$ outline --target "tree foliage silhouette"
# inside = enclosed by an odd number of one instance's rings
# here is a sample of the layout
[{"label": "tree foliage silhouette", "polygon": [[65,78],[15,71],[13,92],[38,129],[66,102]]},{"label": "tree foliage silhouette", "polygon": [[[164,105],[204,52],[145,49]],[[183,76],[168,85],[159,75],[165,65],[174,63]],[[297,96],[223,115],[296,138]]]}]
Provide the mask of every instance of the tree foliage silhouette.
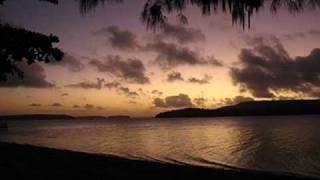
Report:
[{"label": "tree foliage silhouette", "polygon": [[187,23],[187,17],[183,13],[183,11],[188,5],[197,7],[201,10],[203,15],[209,15],[215,12],[221,11],[227,13],[231,15],[233,24],[240,24],[244,30],[247,26],[249,29],[251,24],[250,20],[254,12],[257,12],[266,4],[270,5],[270,10],[274,12],[283,7],[288,9],[289,12],[292,13],[302,12],[306,7],[316,8],[320,8],[320,0],[274,0],[270,1],[260,0],[147,0],[144,7],[142,14],[142,19],[146,24],[148,28],[156,28],[161,26],[166,23],[167,19],[166,14],[173,12],[178,12],[177,18],[183,23]]},{"label": "tree foliage silhouette", "polygon": [[14,75],[23,76],[23,72],[17,68],[16,64],[25,60],[29,64],[39,61],[49,62],[52,60],[61,60],[63,56],[63,52],[57,48],[54,48],[52,44],[59,42],[58,37],[51,35],[47,36],[42,34],[26,30],[20,28],[16,28],[8,25],[0,25],[0,50],[1,48],[0,55],[0,81],[7,80],[7,77],[9,74]]},{"label": "tree foliage silhouette", "polygon": [[145,5],[142,14],[142,19],[146,24],[148,28],[156,28],[159,26],[161,27],[167,20],[165,13],[178,12],[177,16],[182,23],[187,22],[187,17],[183,14],[183,10],[189,5],[198,7],[204,15],[209,15],[213,12],[221,11],[230,13],[232,15],[232,19],[233,23],[240,23],[244,28],[246,24],[250,25],[250,18],[254,11],[258,11],[263,5],[263,0],[249,0],[251,1],[245,0],[148,0]]},{"label": "tree foliage silhouette", "polygon": [[[46,35],[39,33],[33,32],[22,28],[14,27],[8,24],[0,23],[0,81],[6,81],[10,75],[13,76],[18,75],[21,79],[23,76],[23,72],[19,69],[17,65],[23,61],[26,61],[29,65],[37,61],[40,62],[45,62],[47,63],[53,60],[61,60],[64,54],[60,49],[53,47],[53,43],[58,43],[59,41],[58,37],[53,35]],[[43,1],[47,1],[51,3],[58,3],[58,0],[40,0]],[[0,5],[2,5],[6,0],[0,0]]]}]

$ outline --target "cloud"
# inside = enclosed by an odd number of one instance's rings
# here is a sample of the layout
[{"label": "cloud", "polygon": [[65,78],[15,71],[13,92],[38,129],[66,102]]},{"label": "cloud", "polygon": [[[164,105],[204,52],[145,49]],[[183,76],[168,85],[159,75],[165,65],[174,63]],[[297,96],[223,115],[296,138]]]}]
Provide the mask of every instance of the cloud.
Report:
[{"label": "cloud", "polygon": [[127,59],[127,61],[121,60],[123,59],[119,56],[108,56],[103,62],[98,60],[92,60],[89,64],[93,66],[98,69],[99,72],[104,72],[118,77],[130,83],[145,84],[150,82],[149,78],[146,75],[146,70],[144,65],[139,59],[131,58]]},{"label": "cloud", "polygon": [[241,66],[231,68],[231,76],[235,84],[240,86],[240,89],[249,91],[253,96],[261,98],[273,98],[278,94],[291,92],[296,93],[301,93],[305,96],[309,96],[313,97],[316,96],[320,86],[320,72],[318,67],[320,67],[320,49],[316,48],[312,50],[310,54],[306,56],[302,56],[291,58],[281,43],[280,40],[272,36],[270,37],[265,37],[262,36],[258,37],[252,37],[247,39],[248,44],[253,47],[250,49],[242,49],[239,57]]},{"label": "cloud", "polygon": [[140,95],[136,92],[135,91],[131,91],[128,87],[119,87],[118,90],[119,92],[125,95],[130,98],[134,98]]},{"label": "cloud", "polygon": [[154,90],[150,92],[152,93],[150,94],[158,95],[159,96],[163,95],[163,92],[162,92],[158,90]]},{"label": "cloud", "polygon": [[222,65],[224,64],[213,56],[208,56],[205,61],[206,64],[209,65],[220,67],[224,66]]},{"label": "cloud", "polygon": [[234,105],[238,104],[242,102],[254,101],[254,99],[250,97],[241,96],[237,96],[233,98],[226,98],[221,101],[221,104],[226,105]]},{"label": "cloud", "polygon": [[216,30],[223,31],[223,32],[228,31],[232,29],[233,29],[233,27],[232,23],[229,22],[233,20],[228,19],[230,18],[224,17],[222,17],[218,19],[211,20],[208,25],[210,29],[211,28],[216,29]]},{"label": "cloud", "polygon": [[303,39],[308,37],[313,38],[319,38],[320,36],[320,30],[318,29],[311,29],[305,32],[295,32],[283,34],[280,37],[280,39],[287,40],[292,40]]},{"label": "cloud", "polygon": [[99,110],[104,110],[104,108],[100,106],[96,106],[96,109]]},{"label": "cloud", "polygon": [[191,101],[191,100],[188,95],[184,94],[180,94],[176,96],[169,96],[164,99],[160,98],[155,98],[153,102],[153,104],[156,106],[154,107],[167,108],[177,108],[188,107],[192,107],[194,106]]},{"label": "cloud", "polygon": [[138,102],[134,101],[133,102],[132,100],[127,103],[131,104],[138,104]]},{"label": "cloud", "polygon": [[159,98],[155,98],[153,101],[153,103],[155,106],[156,107],[167,107],[166,103],[163,99]]},{"label": "cloud", "polygon": [[97,78],[97,82],[96,83],[92,82],[84,81],[86,82],[81,82],[74,84],[66,85],[65,87],[77,88],[90,89],[97,89],[99,90],[103,88],[104,84],[102,84],[106,81],[102,78]]},{"label": "cloud", "polygon": [[[213,78],[212,77],[206,74],[205,74],[203,78],[199,79],[194,77],[189,78],[186,82],[192,83],[203,84],[207,84],[211,82],[209,81]],[[169,82],[182,81],[184,81],[184,78],[183,78],[181,73],[179,72],[174,71],[172,72],[167,75],[167,79],[165,79]]]},{"label": "cloud", "polygon": [[38,103],[33,103],[28,106],[35,107],[40,107],[42,105]]},{"label": "cloud", "polygon": [[308,31],[309,34],[316,37],[320,37],[320,30],[318,29],[312,29]]},{"label": "cloud", "polygon": [[[115,81],[105,83],[105,80],[102,78],[97,78],[97,82],[96,83],[88,82],[82,82],[74,84],[67,85],[66,87],[78,88],[89,89],[95,89],[99,90],[103,88],[113,89],[120,94],[124,95],[130,98],[134,98],[140,95],[137,92],[130,90],[130,88],[122,86],[119,82]],[[87,107],[86,109],[88,109]]]},{"label": "cloud", "polygon": [[84,105],[84,108],[90,110],[90,109],[94,109],[94,105],[88,104]]},{"label": "cloud", "polygon": [[303,39],[307,37],[305,33],[301,32],[292,32],[294,33],[290,33],[282,34],[280,37],[280,38],[286,40],[290,40]]},{"label": "cloud", "polygon": [[203,98],[204,97],[200,97],[198,98],[194,98],[194,100],[193,100],[197,106],[202,107],[204,107],[206,102],[207,102],[207,99]]},{"label": "cloud", "polygon": [[123,94],[130,98],[134,98],[140,95],[137,92],[133,91],[132,91],[127,87],[122,86],[119,82],[114,81],[112,82],[107,83],[103,86],[110,89],[115,89],[119,94]]},{"label": "cloud", "polygon": [[188,79],[188,82],[192,83],[203,84],[207,84],[211,82],[209,81],[213,78],[212,77],[206,74],[205,74],[203,78],[200,79],[196,78],[193,77]]},{"label": "cloud", "polygon": [[18,87],[37,88],[51,88],[56,86],[52,83],[46,80],[46,76],[44,68],[39,64],[38,63],[34,63],[30,65],[29,66],[26,62],[22,62],[16,65],[23,73],[23,78],[21,78],[16,75],[10,75],[7,77],[7,81],[1,81],[0,84],[0,88],[3,87]]},{"label": "cloud", "polygon": [[103,110],[104,108],[100,106],[95,106],[91,104],[86,104],[83,106],[81,106],[76,104],[72,106],[74,109],[85,108],[83,109],[90,110]]},{"label": "cloud", "polygon": [[56,65],[64,67],[68,69],[69,71],[74,72],[79,72],[83,70],[85,66],[83,66],[85,65],[73,56],[67,53],[65,53],[63,59],[60,61],[53,61],[47,64],[48,65]]},{"label": "cloud", "polygon": [[105,87],[110,89],[117,88],[121,85],[119,82],[113,81],[114,82],[105,83],[104,85]]},{"label": "cloud", "polygon": [[50,106],[57,107],[63,107],[63,105],[59,103],[54,103]]},{"label": "cloud", "polygon": [[138,44],[136,35],[131,32],[127,30],[120,30],[119,27],[115,26],[111,26],[107,28],[103,28],[95,32],[94,31],[94,35],[99,36],[107,36],[110,43],[112,47],[121,50],[134,50],[139,48],[139,42]]},{"label": "cloud", "polygon": [[170,82],[180,81],[184,81],[184,80],[180,72],[172,71],[174,72],[169,73],[167,76],[167,81]]},{"label": "cloud", "polygon": [[80,106],[78,105],[73,105],[73,108],[80,108]]},{"label": "cloud", "polygon": [[145,51],[153,52],[157,54],[157,56],[155,59],[154,63],[158,65],[163,69],[171,69],[178,66],[187,65],[210,65],[215,66],[217,65],[217,61],[216,59],[212,59],[212,57],[204,58],[199,55],[196,51],[193,51],[186,47],[179,46],[173,43],[168,43],[158,39],[153,42],[147,44],[143,49]]},{"label": "cloud", "polygon": [[173,39],[182,44],[197,42],[205,41],[205,36],[200,29],[188,28],[182,25],[165,24],[161,29],[162,33],[158,35],[159,38],[164,39]]}]

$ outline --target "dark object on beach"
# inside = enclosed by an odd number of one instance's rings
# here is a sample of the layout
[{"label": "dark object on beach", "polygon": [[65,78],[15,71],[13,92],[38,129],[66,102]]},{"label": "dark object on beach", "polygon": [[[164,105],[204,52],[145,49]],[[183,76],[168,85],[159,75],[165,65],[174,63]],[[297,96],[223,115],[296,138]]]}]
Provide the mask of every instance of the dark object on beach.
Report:
[{"label": "dark object on beach", "polygon": [[126,119],[130,118],[130,116],[124,115],[118,115],[114,116],[110,116],[107,118],[118,119]]},{"label": "dark object on beach", "polygon": [[8,129],[8,123],[6,121],[2,120],[0,120],[0,129]]},{"label": "dark object on beach", "polygon": [[297,115],[316,114],[320,114],[320,100],[285,100],[283,101],[255,101],[243,102],[233,106],[227,106],[216,109],[204,109],[190,108],[165,112],[156,115],[157,118],[165,118],[188,117],[208,117],[231,116],[260,116],[283,115]]}]

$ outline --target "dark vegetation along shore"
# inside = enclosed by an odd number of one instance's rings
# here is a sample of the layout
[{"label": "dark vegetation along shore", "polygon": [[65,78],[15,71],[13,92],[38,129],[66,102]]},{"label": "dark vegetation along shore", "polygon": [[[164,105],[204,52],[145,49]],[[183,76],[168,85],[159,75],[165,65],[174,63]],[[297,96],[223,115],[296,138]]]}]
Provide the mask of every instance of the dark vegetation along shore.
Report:
[{"label": "dark vegetation along shore", "polygon": [[165,112],[156,115],[157,118],[165,118],[188,117],[208,117],[231,116],[253,116],[288,115],[297,115],[316,114],[320,114],[320,100],[285,100],[281,101],[253,101],[240,103],[236,105],[232,106],[227,106],[216,109],[206,109],[190,108]]},{"label": "dark vegetation along shore", "polygon": [[78,180],[85,179],[91,180],[98,179],[158,179],[245,179],[274,180],[272,179],[283,180],[290,179],[294,180],[303,179],[313,179],[300,176],[295,176],[288,174],[278,174],[266,172],[234,169],[236,170],[227,170],[178,165],[160,163],[125,159],[112,156],[107,156],[95,154],[91,154],[62,150],[52,149],[27,145],[21,145],[9,143],[0,143],[0,177],[4,180],[29,179],[43,179],[41,180],[58,179]]}]

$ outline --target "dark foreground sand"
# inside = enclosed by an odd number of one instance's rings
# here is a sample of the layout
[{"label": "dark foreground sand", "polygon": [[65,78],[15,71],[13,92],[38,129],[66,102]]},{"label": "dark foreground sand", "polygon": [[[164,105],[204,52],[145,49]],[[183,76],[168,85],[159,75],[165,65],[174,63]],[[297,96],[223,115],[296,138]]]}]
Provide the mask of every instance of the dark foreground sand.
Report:
[{"label": "dark foreground sand", "polygon": [[130,160],[117,157],[108,156],[53,149],[32,146],[7,143],[0,143],[0,180],[31,179],[41,179],[45,180],[52,179],[58,180],[63,179],[77,180],[82,179],[94,180],[99,179],[161,179],[165,180],[170,179],[218,179],[255,179],[259,180],[284,179],[307,179],[309,178],[296,177],[289,175],[281,175],[264,172],[232,170],[221,170],[190,166],[184,166],[158,163],[134,160]]}]

